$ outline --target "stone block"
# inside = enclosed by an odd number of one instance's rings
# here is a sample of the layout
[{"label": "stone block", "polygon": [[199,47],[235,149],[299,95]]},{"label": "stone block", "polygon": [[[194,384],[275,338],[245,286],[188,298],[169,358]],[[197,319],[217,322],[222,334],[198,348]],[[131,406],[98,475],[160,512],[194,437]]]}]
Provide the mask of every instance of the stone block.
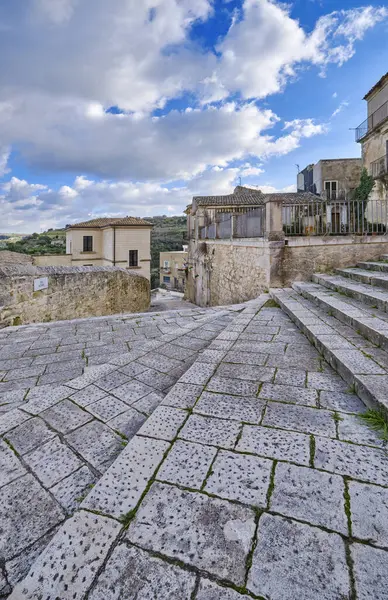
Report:
[{"label": "stone block", "polygon": [[255,383],[248,381],[237,380],[232,378],[213,376],[209,382],[206,387],[207,390],[220,393],[244,396],[255,396],[258,391],[259,382]]},{"label": "stone block", "polygon": [[91,415],[90,415],[69,400],[66,399],[39,414],[53,428],[57,431],[65,434],[83,425],[92,419]]},{"label": "stone block", "polygon": [[128,409],[128,405],[111,395],[108,395],[103,398],[92,403],[87,405],[87,411],[101,420],[105,422],[112,419],[118,415],[127,411]]},{"label": "stone block", "polygon": [[133,361],[119,369],[121,373],[123,373],[129,377],[134,377],[139,374],[146,370],[147,370],[148,367],[137,362]]},{"label": "stone block", "polygon": [[196,362],[188,369],[184,375],[180,378],[179,383],[184,383],[200,385],[205,385],[213,374],[216,368],[217,364]]},{"label": "stone block", "polygon": [[249,573],[247,587],[256,595],[274,600],[282,600],[286,597],[301,600],[310,600],[315,597],[324,600],[330,600],[350,597],[350,579],[346,561],[344,542],[338,534],[327,532],[277,516],[265,514],[260,518],[256,547],[254,551],[252,565]]},{"label": "stone block", "polygon": [[386,444],[381,437],[379,437],[378,433],[372,429],[356,415],[348,414],[342,414],[338,423],[338,436],[340,440],[353,442],[357,444],[363,444],[373,446],[382,447]]},{"label": "stone block", "polygon": [[79,428],[66,436],[66,439],[70,446],[74,448],[84,459],[101,472],[104,472],[116,458],[123,448],[123,440],[107,426],[95,420]]},{"label": "stone block", "polygon": [[44,421],[38,417],[35,417],[23,423],[5,435],[6,439],[10,442],[17,452],[22,455],[40,446],[55,436],[54,432],[48,428]]},{"label": "stone block", "polygon": [[68,514],[72,514],[78,507],[81,501],[82,496],[88,493],[97,480],[96,476],[92,473],[88,467],[85,466],[74,472],[54,486],[50,491],[61,506],[65,509]]},{"label": "stone block", "polygon": [[126,537],[129,541],[155,552],[159,552],[167,556],[181,561],[241,586],[244,582],[246,558],[251,546],[255,529],[254,512],[249,509],[221,500],[211,498],[198,492],[186,492],[169,485],[154,483],[139,508],[136,515],[127,532]]},{"label": "stone block", "polygon": [[82,511],[75,514],[71,519],[67,520],[32,566],[25,580],[19,583],[12,594],[13,600],[34,600],[38,598],[59,598],[63,600],[80,600],[84,598],[93,581],[97,571],[102,564],[121,529],[121,525],[112,519]]},{"label": "stone block", "polygon": [[20,477],[26,473],[25,469],[20,462],[15,454],[7,444],[2,440],[0,440],[0,488],[7,484]]},{"label": "stone block", "polygon": [[190,408],[194,405],[198,398],[201,394],[204,388],[200,385],[196,385],[183,383],[176,383],[163,400],[162,404],[165,405],[172,406],[185,409]]},{"label": "stone block", "polygon": [[290,385],[280,385],[268,383],[264,383],[260,391],[259,397],[265,399],[276,401],[310,406],[317,407],[318,403],[318,395],[316,390],[311,390],[304,387],[298,387]]},{"label": "stone block", "polygon": [[263,366],[267,359],[268,355],[259,353],[230,350],[225,356],[223,360],[226,363],[231,363],[247,365],[252,365]]},{"label": "stone block", "polygon": [[388,582],[388,552],[365,545],[361,544],[352,544],[351,549],[351,554],[353,561],[353,569],[358,600],[386,600],[387,596]]},{"label": "stone block", "polygon": [[2,415],[0,415],[0,435],[12,429],[26,421],[31,418],[29,415],[18,409],[13,410],[9,411]]},{"label": "stone block", "polygon": [[293,386],[301,388],[305,387],[307,372],[303,370],[295,368],[291,368],[287,369],[277,369],[277,370],[274,382],[276,384],[287,386]]},{"label": "stone block", "polygon": [[120,399],[127,404],[130,405],[141,398],[154,391],[152,387],[144,384],[133,379],[122,385],[112,390],[112,394]]},{"label": "stone block", "polygon": [[133,408],[148,416],[152,414],[155,409],[161,404],[163,398],[162,394],[157,393],[153,392],[135,401],[132,405]]},{"label": "stone block", "polygon": [[111,419],[105,423],[115,431],[123,435],[128,439],[131,439],[137,432],[146,420],[146,416],[140,413],[136,410],[131,408],[127,408],[125,412],[120,414],[112,419]]},{"label": "stone block", "polygon": [[274,488],[270,503],[271,510],[287,516],[306,521],[314,525],[322,526],[344,534],[348,535],[347,521],[344,509],[344,485],[342,477],[321,472],[316,470],[284,463],[280,463],[276,466]]},{"label": "stone block", "polygon": [[350,393],[346,393],[329,391],[321,391],[320,396],[320,405],[322,408],[326,408],[342,412],[357,413],[365,410],[365,406],[363,402],[355,395]]},{"label": "stone block", "polygon": [[103,390],[109,392],[114,389],[127,382],[131,379],[129,376],[117,370],[111,372],[96,380],[94,384]]},{"label": "stone block", "polygon": [[148,369],[136,376],[136,380],[146,384],[159,391],[163,391],[175,384],[177,378],[159,372],[153,369]]},{"label": "stone block", "polygon": [[142,435],[170,441],[176,437],[178,431],[188,416],[187,412],[173,407],[165,406],[159,406],[147,420],[138,432]]},{"label": "stone block", "polygon": [[177,440],[173,445],[157,474],[158,479],[182,485],[187,487],[200,489],[204,481],[217,450],[213,447]]},{"label": "stone block", "polygon": [[150,600],[154,598],[160,600],[191,600],[195,582],[195,575],[150,555],[142,550],[125,544],[120,544],[113,552],[104,570],[98,579],[95,587],[89,596],[90,600],[120,600],[124,599],[129,600]]},{"label": "stone block", "polygon": [[245,600],[246,596],[243,596],[237,592],[230,588],[222,587],[216,583],[205,579],[201,579],[199,584],[198,591],[196,596],[196,600]]},{"label": "stone block", "polygon": [[143,365],[149,368],[153,368],[159,371],[167,374],[173,369],[180,365],[180,361],[154,352],[138,358],[138,362]]},{"label": "stone block", "polygon": [[129,511],[135,508],[155,471],[163,459],[165,453],[169,447],[168,442],[135,436],[129,443],[118,458],[106,472],[83,502],[81,507],[102,512],[118,519],[125,517]]},{"label": "stone block", "polygon": [[263,422],[264,426],[265,425],[305,432],[312,434],[323,435],[336,437],[335,421],[331,412],[320,409],[304,407],[304,406],[291,405],[269,402],[266,411]]},{"label": "stone block", "polygon": [[349,481],[349,487],[352,527],[352,532],[355,537],[367,540],[372,543],[379,546],[388,547],[388,489],[372,485],[363,484],[353,481]]},{"label": "stone block", "polygon": [[242,422],[248,422],[257,424],[260,422],[265,404],[262,400],[256,398],[244,397],[237,397],[232,395],[220,394],[209,392],[203,392],[194,409],[195,413],[200,413],[204,415],[235,420]]},{"label": "stone block", "polygon": [[220,377],[252,381],[255,382],[267,382],[272,380],[275,374],[275,369],[273,368],[262,367],[254,365],[245,364],[233,364],[223,362],[217,370],[216,375]]},{"label": "stone block", "polygon": [[236,450],[244,452],[249,452],[266,457],[283,460],[289,460],[299,464],[305,465],[309,465],[310,447],[310,437],[304,434],[263,427],[243,425],[242,435],[237,444]]},{"label": "stone block", "polygon": [[72,391],[71,394],[70,399],[80,406],[85,407],[107,396],[106,392],[102,390],[93,384],[92,384],[74,393]]},{"label": "stone block", "polygon": [[24,456],[25,461],[36,476],[46,487],[51,487],[68,475],[77,469],[83,464],[71,450],[57,438],[52,439],[37,449]]},{"label": "stone block", "polygon": [[258,507],[265,507],[267,503],[266,497],[269,486],[272,467],[272,461],[264,458],[253,456],[223,451],[221,449],[212,467],[212,471],[207,481],[204,489],[209,492],[226,499],[235,500],[245,504],[249,504]]},{"label": "stone block", "polygon": [[341,378],[337,376],[334,372],[328,373],[319,373],[314,372],[308,373],[307,380],[307,387],[322,390],[338,392],[341,392],[345,393],[348,388],[348,384]]},{"label": "stone block", "polygon": [[209,445],[213,445],[229,449],[233,449],[242,425],[235,421],[229,421],[192,414],[183,427],[179,434],[180,438],[190,441],[197,442]]},{"label": "stone block", "polygon": [[27,402],[22,409],[32,414],[36,415],[64,399],[69,397],[72,392],[67,386],[42,385],[34,388],[29,391],[26,398]]}]

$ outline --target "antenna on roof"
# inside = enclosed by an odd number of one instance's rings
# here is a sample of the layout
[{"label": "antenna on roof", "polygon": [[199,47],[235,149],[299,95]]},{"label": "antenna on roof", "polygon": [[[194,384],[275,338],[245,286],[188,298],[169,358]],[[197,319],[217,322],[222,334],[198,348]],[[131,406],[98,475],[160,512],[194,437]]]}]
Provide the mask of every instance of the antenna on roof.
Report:
[{"label": "antenna on roof", "polygon": [[297,167],[298,173],[299,175],[300,171],[300,167],[299,164],[294,165]]},{"label": "antenna on roof", "polygon": [[239,185],[242,186],[242,180],[240,175],[239,178]]}]

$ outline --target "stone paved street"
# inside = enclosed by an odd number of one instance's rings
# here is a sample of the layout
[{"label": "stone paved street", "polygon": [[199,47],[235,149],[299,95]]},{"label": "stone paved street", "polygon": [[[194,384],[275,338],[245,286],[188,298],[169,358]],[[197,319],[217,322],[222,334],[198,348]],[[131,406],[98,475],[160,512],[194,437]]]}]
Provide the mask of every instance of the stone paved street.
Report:
[{"label": "stone paved street", "polygon": [[[356,416],[366,408],[286,315],[264,295],[242,306],[120,319],[111,318],[58,326],[36,326],[1,331],[3,383],[28,382],[2,390],[0,496],[1,593],[15,600],[36,599],[237,600],[241,598],[276,600],[388,600],[388,456],[383,441]],[[41,367],[84,360],[77,375],[48,386],[40,380],[48,372]],[[73,366],[52,371],[56,374],[73,371]],[[30,353],[51,348],[51,353]],[[95,356],[90,367],[84,364]],[[12,377],[19,368],[20,378]]]}]

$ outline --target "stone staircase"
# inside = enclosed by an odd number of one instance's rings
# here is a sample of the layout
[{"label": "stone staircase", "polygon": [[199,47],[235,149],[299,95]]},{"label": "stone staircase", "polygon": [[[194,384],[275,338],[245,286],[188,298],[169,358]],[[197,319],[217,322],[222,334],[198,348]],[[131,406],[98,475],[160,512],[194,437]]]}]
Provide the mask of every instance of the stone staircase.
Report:
[{"label": "stone staircase", "polygon": [[380,261],[359,263],[355,268],[337,269],[335,274],[314,274],[311,282],[295,282],[291,288],[271,290],[271,295],[296,324],[329,363],[349,385],[349,390],[355,391],[368,407],[388,410],[388,255],[383,255]]}]

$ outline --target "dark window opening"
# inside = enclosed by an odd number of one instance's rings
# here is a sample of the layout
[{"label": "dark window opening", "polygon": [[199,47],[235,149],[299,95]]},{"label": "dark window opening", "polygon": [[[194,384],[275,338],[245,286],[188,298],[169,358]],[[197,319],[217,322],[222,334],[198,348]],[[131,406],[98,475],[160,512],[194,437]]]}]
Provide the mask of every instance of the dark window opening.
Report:
[{"label": "dark window opening", "polygon": [[86,252],[92,252],[93,250],[93,236],[83,236],[83,251]]},{"label": "dark window opening", "polygon": [[137,267],[138,265],[138,250],[130,250],[129,253],[129,267]]}]

